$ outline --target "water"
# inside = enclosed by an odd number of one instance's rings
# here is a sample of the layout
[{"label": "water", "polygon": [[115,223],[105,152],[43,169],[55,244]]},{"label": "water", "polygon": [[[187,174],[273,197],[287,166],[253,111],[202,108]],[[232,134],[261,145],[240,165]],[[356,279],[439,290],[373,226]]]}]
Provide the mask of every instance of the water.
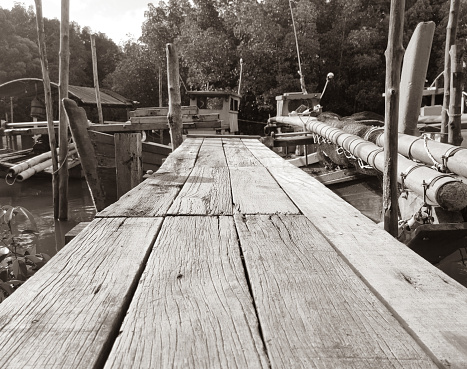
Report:
[{"label": "water", "polygon": [[0,181],[0,205],[22,206],[32,213],[37,224],[38,232],[37,236],[29,236],[29,247],[34,248],[36,252],[49,254],[51,256],[55,255],[64,245],[65,234],[80,222],[88,221],[92,220],[95,214],[95,209],[85,180],[77,179],[69,179],[68,208],[68,214],[69,216],[67,221],[57,221],[54,219],[53,208],[52,185],[50,177],[45,178],[33,177],[25,181],[9,186],[4,181]]}]

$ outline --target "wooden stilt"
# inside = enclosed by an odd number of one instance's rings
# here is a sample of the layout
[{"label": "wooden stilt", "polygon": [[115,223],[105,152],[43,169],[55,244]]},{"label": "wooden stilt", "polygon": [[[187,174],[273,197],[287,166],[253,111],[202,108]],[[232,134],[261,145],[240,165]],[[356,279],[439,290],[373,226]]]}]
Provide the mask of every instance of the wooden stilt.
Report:
[{"label": "wooden stilt", "polygon": [[141,133],[114,133],[115,149],[115,157],[117,186],[117,197],[119,198],[124,194],[141,183],[143,173],[142,172],[142,150]]},{"label": "wooden stilt", "polygon": [[397,180],[398,146],[397,142],[398,134],[398,121],[401,67],[404,51],[402,44],[405,0],[391,0],[388,46],[385,53],[386,61],[385,126],[385,140],[384,144],[385,162],[383,173],[383,210],[384,226],[385,230],[393,236],[397,238],[398,228],[398,189]]},{"label": "wooden stilt", "polygon": [[67,161],[68,151],[68,124],[65,111],[62,102],[63,98],[68,98],[69,64],[70,55],[69,54],[69,0],[61,0],[61,7],[60,50],[59,75],[59,99],[60,103],[59,116],[59,209],[58,220],[66,220],[68,217],[68,167]]},{"label": "wooden stilt", "polygon": [[180,146],[183,142],[182,130],[183,130],[182,118],[181,101],[179,75],[179,65],[177,53],[173,44],[167,44],[167,69],[168,81],[169,103],[168,121],[170,129],[172,148],[174,150]]}]

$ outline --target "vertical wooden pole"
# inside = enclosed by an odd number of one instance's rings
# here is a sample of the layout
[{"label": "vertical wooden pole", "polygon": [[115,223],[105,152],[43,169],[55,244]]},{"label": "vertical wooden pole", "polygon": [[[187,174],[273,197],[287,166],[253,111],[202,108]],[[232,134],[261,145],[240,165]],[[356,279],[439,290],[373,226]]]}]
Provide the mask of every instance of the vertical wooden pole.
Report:
[{"label": "vertical wooden pole", "polygon": [[452,77],[450,93],[449,117],[448,124],[448,143],[459,147],[463,140],[461,133],[462,95],[463,87],[463,44],[459,42],[457,45],[452,45],[450,52],[451,67]]},{"label": "vertical wooden pole", "polygon": [[159,94],[158,99],[159,107],[162,107],[163,103],[162,96],[162,69],[160,64],[159,63],[158,72],[159,79],[158,82],[158,88]]},{"label": "vertical wooden pole", "polygon": [[13,123],[14,121],[14,110],[13,97],[10,97],[10,123]]},{"label": "vertical wooden pole", "polygon": [[92,59],[93,71],[93,75],[95,91],[97,106],[98,111],[99,123],[103,124],[104,123],[102,107],[101,100],[99,85],[98,76],[97,61],[97,57],[95,39],[95,35],[91,34],[90,36],[91,40]]},{"label": "vertical wooden pole", "polygon": [[457,33],[458,17],[460,5],[460,0],[450,0],[450,9],[448,23],[446,31],[445,57],[444,66],[444,90],[443,105],[441,117],[441,142],[446,143],[448,140],[448,112],[450,101],[451,72],[450,53],[451,46],[455,44]]},{"label": "vertical wooden pole", "polygon": [[116,177],[117,177],[117,197],[119,198],[124,194],[139,184],[142,179],[142,148],[141,133],[117,133],[114,135],[115,149]]},{"label": "vertical wooden pole", "polygon": [[166,48],[167,58],[168,91],[169,93],[169,103],[168,120],[170,131],[172,147],[172,151],[180,146],[183,142],[182,130],[183,130],[182,118],[179,71],[179,65],[177,53],[173,44],[167,44],[167,50]]},{"label": "vertical wooden pole", "polygon": [[68,217],[68,166],[67,162],[68,150],[68,124],[66,114],[63,105],[63,99],[68,97],[69,73],[69,61],[70,57],[69,48],[69,0],[61,0],[61,17],[60,40],[59,80],[59,99],[60,103],[59,118],[59,202],[59,220],[66,220]]},{"label": "vertical wooden pole", "polygon": [[391,0],[390,17],[388,41],[388,45],[385,53],[386,61],[386,81],[385,104],[385,139],[384,144],[385,162],[383,174],[383,206],[384,226],[385,230],[393,236],[397,238],[398,230],[398,189],[397,185],[398,137],[398,121],[400,86],[401,66],[403,58],[404,50],[402,45],[404,20],[405,0]]}]

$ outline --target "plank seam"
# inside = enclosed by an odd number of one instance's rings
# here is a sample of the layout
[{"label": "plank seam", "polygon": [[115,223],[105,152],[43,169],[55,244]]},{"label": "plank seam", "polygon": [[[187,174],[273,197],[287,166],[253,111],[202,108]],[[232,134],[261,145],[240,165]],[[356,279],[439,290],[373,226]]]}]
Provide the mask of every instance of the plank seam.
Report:
[{"label": "plank seam", "polygon": [[[268,367],[271,369],[272,366],[265,339],[256,303],[253,293],[252,284],[251,286],[250,278],[245,260],[244,255],[243,249],[241,244],[236,221],[235,217],[233,217],[235,225],[235,232],[237,237],[237,241],[240,254],[240,258],[245,276],[249,294],[250,295],[255,314],[258,324],[258,333],[262,342],[265,354],[267,358],[268,362]],[[246,216],[242,214],[242,219]]]},{"label": "plank seam", "polygon": [[[141,265],[136,274],[128,290],[127,298],[113,324],[113,327],[104,343],[103,342],[102,348],[95,362],[94,369],[103,369],[109,357],[117,338],[121,333],[120,329],[127,314],[130,305],[134,297],[143,273],[146,268],[149,258],[153,251],[155,242],[159,236],[162,227],[165,221],[165,217],[155,217],[156,218],[162,218],[162,219],[152,240],[147,252],[142,261]],[[119,228],[123,226],[124,221],[120,224]],[[131,217],[121,217],[127,219]],[[144,217],[153,219],[154,217]]]},{"label": "plank seam", "polygon": [[277,184],[279,187],[299,212],[297,215],[304,215],[301,209],[296,202],[294,202],[292,198],[289,196],[288,192],[284,189],[276,178],[273,174],[269,169],[268,167],[263,164],[261,159],[256,156],[252,150],[248,146],[244,144],[242,139],[242,143],[250,152],[256,159],[268,172]]}]

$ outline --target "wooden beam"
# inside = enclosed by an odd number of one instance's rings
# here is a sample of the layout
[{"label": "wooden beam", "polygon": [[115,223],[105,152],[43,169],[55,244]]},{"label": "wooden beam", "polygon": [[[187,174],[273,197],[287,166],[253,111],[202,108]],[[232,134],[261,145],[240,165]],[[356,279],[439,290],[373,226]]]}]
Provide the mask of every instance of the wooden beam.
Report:
[{"label": "wooden beam", "polygon": [[179,147],[183,142],[182,129],[183,131],[182,122],[181,97],[180,93],[179,72],[179,63],[177,53],[173,44],[166,44],[167,60],[167,65],[169,100],[169,105],[168,120],[170,131],[173,150]]},{"label": "wooden beam", "polygon": [[404,52],[402,44],[405,0],[391,0],[388,46],[385,53],[386,59],[386,85],[385,102],[386,106],[385,113],[385,143],[384,141],[385,162],[383,174],[383,201],[384,227],[393,237],[397,237],[398,231],[398,205],[397,201],[398,197],[397,172],[398,149],[397,144],[400,85],[401,66]]},{"label": "wooden beam", "polygon": [[97,172],[97,163],[94,148],[89,138],[86,126],[88,121],[84,109],[77,106],[76,102],[70,99],[64,99],[63,103],[67,117],[70,123],[70,127],[73,138],[76,145],[86,179],[97,211],[99,211],[105,208],[105,193],[100,179]]}]

